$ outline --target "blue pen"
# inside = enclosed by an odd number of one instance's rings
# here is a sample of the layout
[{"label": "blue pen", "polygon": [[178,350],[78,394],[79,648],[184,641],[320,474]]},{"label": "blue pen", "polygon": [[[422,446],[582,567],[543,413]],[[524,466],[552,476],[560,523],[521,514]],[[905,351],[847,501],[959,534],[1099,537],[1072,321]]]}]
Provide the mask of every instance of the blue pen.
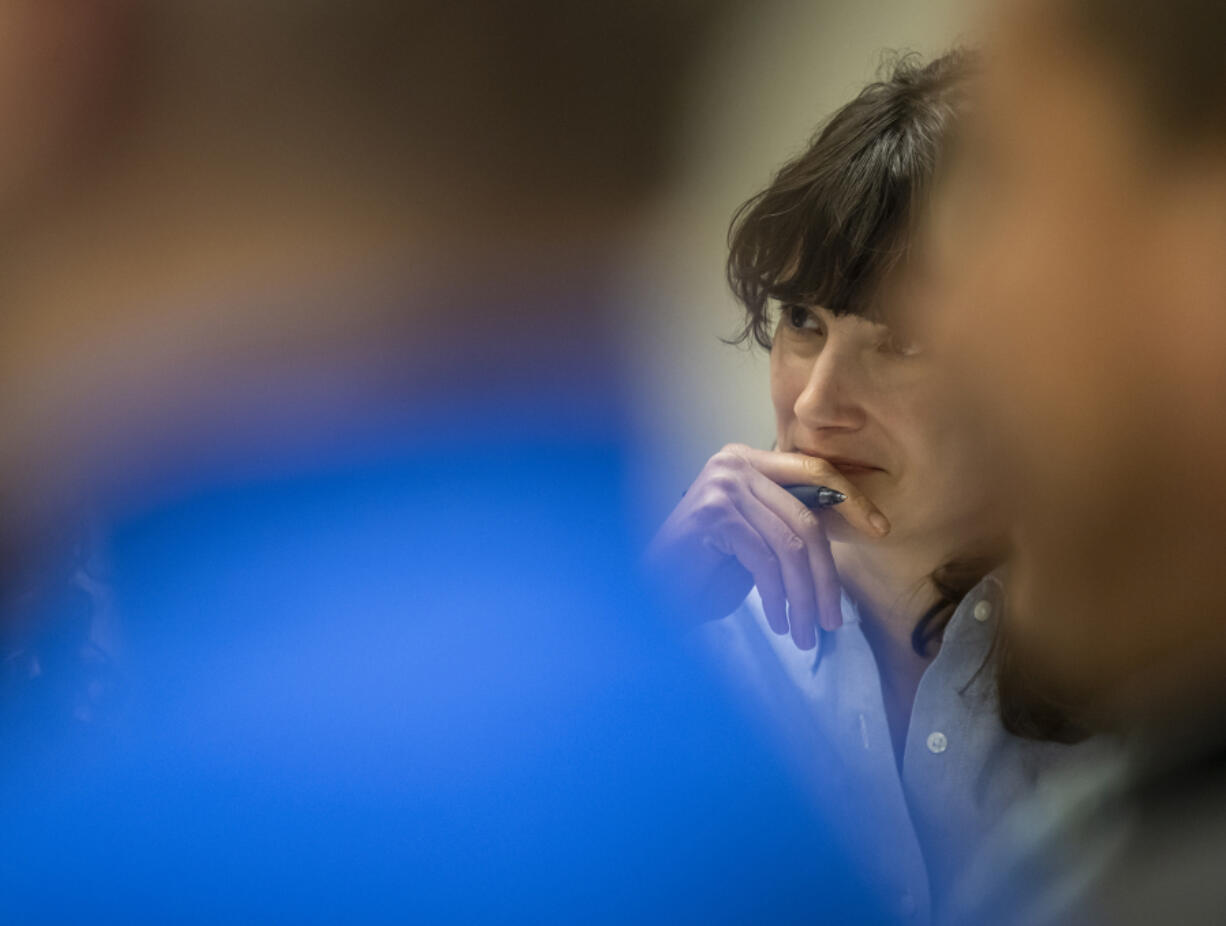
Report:
[{"label": "blue pen", "polygon": [[804,485],[784,486],[784,488],[808,508],[827,509],[835,506],[846,500],[845,494],[826,486]]}]

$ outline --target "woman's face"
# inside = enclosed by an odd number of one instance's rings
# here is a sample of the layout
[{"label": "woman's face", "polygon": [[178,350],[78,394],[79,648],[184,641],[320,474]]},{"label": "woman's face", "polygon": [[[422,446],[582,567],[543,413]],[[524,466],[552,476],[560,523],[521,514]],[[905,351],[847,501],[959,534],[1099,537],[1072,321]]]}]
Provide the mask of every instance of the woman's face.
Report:
[{"label": "woman's face", "polygon": [[[777,424],[778,449],[815,455],[831,462],[881,509],[893,526],[885,544],[920,542],[937,546],[945,555],[971,551],[977,542],[995,536],[998,526],[989,491],[989,450],[932,353],[919,344],[905,340],[896,329],[855,316],[837,317],[818,305],[784,305],[771,350],[771,389]],[[851,542],[866,540],[837,519],[829,524],[830,539]],[[922,296],[913,286],[908,292],[911,299]]]}]

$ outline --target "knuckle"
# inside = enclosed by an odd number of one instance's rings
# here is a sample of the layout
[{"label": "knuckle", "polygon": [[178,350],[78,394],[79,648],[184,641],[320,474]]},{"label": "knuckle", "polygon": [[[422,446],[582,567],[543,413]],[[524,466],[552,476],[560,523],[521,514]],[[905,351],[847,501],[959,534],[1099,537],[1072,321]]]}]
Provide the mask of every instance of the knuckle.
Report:
[{"label": "knuckle", "polygon": [[741,454],[733,452],[726,448],[713,456],[709,462],[710,468],[716,473],[741,472],[748,466],[748,462]]},{"label": "knuckle", "polygon": [[789,531],[782,539],[784,549],[790,553],[795,554],[803,552],[806,548],[805,540],[793,532]]},{"label": "knuckle", "polygon": [[704,546],[723,556],[730,556],[734,555],[732,547],[728,540],[722,533],[717,530],[709,530],[704,532],[701,542]]},{"label": "knuckle", "polygon": [[722,519],[729,506],[729,501],[726,492],[715,486],[707,485],[698,495],[694,509],[695,515],[701,522],[711,525]]},{"label": "knuckle", "polygon": [[821,523],[818,516],[810,509],[802,505],[797,513],[797,518],[803,530],[809,533],[815,533],[820,530]]},{"label": "knuckle", "polygon": [[738,486],[738,479],[733,473],[722,469],[711,474],[707,480],[707,484],[709,491],[716,493],[725,498],[733,493]]}]

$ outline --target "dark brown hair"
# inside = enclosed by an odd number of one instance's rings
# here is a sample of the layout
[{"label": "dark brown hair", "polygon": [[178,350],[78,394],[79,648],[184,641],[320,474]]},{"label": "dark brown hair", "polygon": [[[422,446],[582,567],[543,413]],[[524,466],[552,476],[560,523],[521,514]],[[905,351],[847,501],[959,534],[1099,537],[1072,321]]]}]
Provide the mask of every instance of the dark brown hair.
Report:
[{"label": "dark brown hair", "polygon": [[[728,281],[747,313],[736,343],[752,340],[769,350],[773,325],[772,302],[820,305],[837,315],[853,314],[880,321],[880,288],[906,257],[941,157],[956,126],[963,90],[976,64],[973,52],[958,49],[923,65],[914,55],[899,56],[887,65],[888,75],[870,85],[826,121],[803,151],[779,170],[769,186],[744,204],[734,216],[729,235]],[[992,667],[1002,723],[1012,733],[1029,738],[1073,742],[1084,735],[1059,708],[1017,672],[1002,622],[983,667]],[[937,599],[919,619],[912,633],[912,647],[922,656],[940,639],[959,602],[1004,558],[1003,550],[960,557],[940,566],[928,577]]]},{"label": "dark brown hair", "polygon": [[768,187],[741,206],[730,227],[727,275],[731,288],[746,309],[747,319],[737,341],[752,339],[769,350],[773,324],[770,302],[819,304],[835,314],[875,315],[879,288],[906,253],[920,206],[936,170],[936,164],[957,110],[957,98],[973,65],[973,54],[959,49],[924,65],[913,55],[900,56],[888,65],[888,76],[867,86],[855,99],[838,110],[821,128],[803,152],[780,169]]}]

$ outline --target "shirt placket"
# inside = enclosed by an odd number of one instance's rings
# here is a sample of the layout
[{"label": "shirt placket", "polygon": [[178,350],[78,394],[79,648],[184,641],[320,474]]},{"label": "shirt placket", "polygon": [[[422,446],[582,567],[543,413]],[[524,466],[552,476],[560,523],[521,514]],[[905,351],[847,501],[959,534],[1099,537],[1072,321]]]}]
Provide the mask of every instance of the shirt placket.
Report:
[{"label": "shirt placket", "polygon": [[870,769],[878,800],[891,807],[890,841],[881,847],[881,852],[896,855],[895,876],[887,887],[891,896],[887,898],[887,907],[904,922],[927,925],[930,921],[931,905],[928,874],[924,861],[922,845],[908,806],[905,785],[896,763],[885,712],[884,699],[875,659],[857,621],[841,630],[839,644],[844,658],[840,660],[838,684],[844,692],[856,691],[856,699],[848,701],[845,723],[850,722],[843,739],[858,744],[863,763]]},{"label": "shirt placket", "polygon": [[[967,796],[957,791],[968,779],[966,763],[981,760],[982,743],[972,743],[973,725],[961,700],[961,691],[969,682],[978,663],[986,654],[990,640],[989,624],[996,608],[986,589],[962,601],[949,623],[941,650],[922,677],[912,709],[902,763],[902,786],[916,826],[917,836],[929,851],[940,851],[940,847],[932,844],[938,828],[946,835],[965,817],[958,810],[967,803]],[[921,912],[917,907],[915,920],[932,918],[930,898]],[[929,872],[926,895],[930,895],[933,872]]]}]

